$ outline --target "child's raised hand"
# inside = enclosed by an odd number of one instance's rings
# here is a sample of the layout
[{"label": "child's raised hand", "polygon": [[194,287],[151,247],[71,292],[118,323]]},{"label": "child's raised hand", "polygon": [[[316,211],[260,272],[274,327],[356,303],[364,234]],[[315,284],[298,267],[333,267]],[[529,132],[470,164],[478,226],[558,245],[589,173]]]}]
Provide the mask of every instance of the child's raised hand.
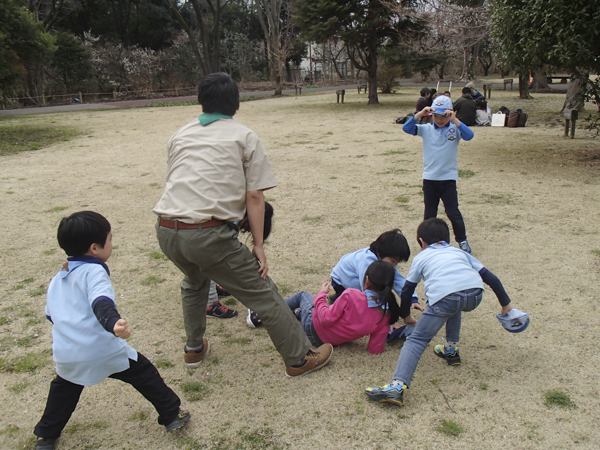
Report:
[{"label": "child's raised hand", "polygon": [[115,324],[113,331],[115,335],[116,336],[123,339],[127,339],[131,336],[131,332],[129,330],[127,322],[123,319],[119,319]]},{"label": "child's raised hand", "polygon": [[327,281],[323,283],[321,287],[320,292],[328,292],[331,285],[332,284],[328,281]]},{"label": "child's raised hand", "polygon": [[426,106],[414,116],[415,119],[420,118],[428,114],[434,108],[427,106]]}]

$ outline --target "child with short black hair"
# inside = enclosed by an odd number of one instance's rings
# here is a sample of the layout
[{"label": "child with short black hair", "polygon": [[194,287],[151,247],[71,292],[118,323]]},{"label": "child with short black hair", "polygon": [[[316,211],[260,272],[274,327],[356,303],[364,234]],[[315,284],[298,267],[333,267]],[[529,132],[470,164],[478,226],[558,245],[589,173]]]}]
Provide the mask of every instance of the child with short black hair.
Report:
[{"label": "child with short black hair", "polygon": [[[447,215],[451,222],[456,240],[462,250],[471,254],[471,248],[467,240],[465,223],[459,209],[457,189],[458,171],[458,145],[461,139],[470,140],[474,137],[473,131],[459,120],[453,110],[452,102],[448,97],[440,96],[435,99],[432,107],[426,107],[403,125],[403,131],[409,134],[421,136],[423,140],[423,169],[424,220],[437,216],[439,201],[442,200]],[[416,122],[431,111],[434,123],[421,125]]]},{"label": "child with short black hair", "polygon": [[69,257],[61,270],[50,282],[47,295],[46,316],[52,322],[53,352],[57,375],[51,384],[45,410],[33,433],[39,438],[35,449],[42,450],[54,449],[56,442],[76,407],[84,387],[99,383],[108,377],[122,380],[130,384],[154,405],[159,415],[158,423],[165,426],[169,432],[183,427],[190,418],[190,413],[180,410],[180,399],[164,382],[157,370],[149,360],[129,346],[125,341],[131,334],[126,321],[121,318],[116,308],[114,292],[106,262],[111,255],[113,247],[110,223],[100,214],[90,211],[80,211],[62,219],[59,225],[57,235],[59,244]]},{"label": "child with short black hair", "polygon": [[437,356],[446,360],[449,365],[457,365],[461,363],[458,346],[460,338],[461,318],[462,311],[472,311],[480,304],[484,290],[483,281],[492,288],[501,305],[500,316],[505,317],[512,310],[511,301],[499,279],[472,256],[448,244],[450,233],[448,226],[442,219],[433,218],[423,221],[419,226],[417,232],[417,241],[423,250],[414,258],[401,295],[401,316],[406,323],[412,323],[410,312],[411,297],[418,283],[423,277],[425,284],[425,294],[427,298],[427,307],[417,322],[415,328],[402,347],[392,382],[388,385],[366,389],[365,393],[372,399],[379,402],[389,402],[403,407],[403,393],[408,389],[420,358],[428,344],[445,324],[446,328],[446,344],[434,346],[434,351]]}]

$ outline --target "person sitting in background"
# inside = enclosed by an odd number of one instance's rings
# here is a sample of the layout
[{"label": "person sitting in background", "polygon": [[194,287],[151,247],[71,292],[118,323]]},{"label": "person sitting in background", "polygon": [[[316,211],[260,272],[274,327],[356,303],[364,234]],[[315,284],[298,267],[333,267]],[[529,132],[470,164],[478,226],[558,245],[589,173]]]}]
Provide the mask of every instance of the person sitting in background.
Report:
[{"label": "person sitting in background", "polygon": [[465,86],[462,91],[463,95],[459,99],[454,102],[454,110],[456,114],[457,119],[463,123],[468,126],[472,126],[476,125],[476,107],[475,102],[471,94],[471,89]]},{"label": "person sitting in background", "polygon": [[484,98],[484,96],[476,89],[474,84],[473,82],[469,82],[464,86],[470,88],[473,99],[476,100],[480,98]]}]

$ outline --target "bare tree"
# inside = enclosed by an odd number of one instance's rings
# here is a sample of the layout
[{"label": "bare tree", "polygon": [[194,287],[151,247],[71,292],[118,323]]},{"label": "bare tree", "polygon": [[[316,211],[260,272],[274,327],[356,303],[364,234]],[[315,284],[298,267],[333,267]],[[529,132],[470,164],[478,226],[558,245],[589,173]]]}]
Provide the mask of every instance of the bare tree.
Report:
[{"label": "bare tree", "polygon": [[200,44],[194,31],[184,18],[179,10],[180,4],[177,0],[165,0],[188,36],[195,56],[204,75],[220,71],[220,37],[221,15],[223,9],[229,0],[185,0],[193,7],[198,28]]},{"label": "bare tree", "polygon": [[275,90],[274,95],[278,96],[282,94],[282,83],[284,68],[288,56],[292,53],[294,45],[294,38],[292,17],[290,13],[293,0],[255,0],[255,4],[259,19],[265,38],[268,61],[270,67],[271,73],[275,78]]}]

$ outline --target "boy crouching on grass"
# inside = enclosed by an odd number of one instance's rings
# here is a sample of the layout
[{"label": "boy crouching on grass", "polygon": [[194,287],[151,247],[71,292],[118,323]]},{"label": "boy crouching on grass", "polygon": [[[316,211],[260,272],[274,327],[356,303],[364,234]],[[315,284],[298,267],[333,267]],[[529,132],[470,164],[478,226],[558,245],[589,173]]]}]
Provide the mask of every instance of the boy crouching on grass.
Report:
[{"label": "boy crouching on grass", "polygon": [[164,382],[157,370],[149,360],[126,344],[125,339],[131,337],[127,322],[120,317],[114,302],[115,295],[109,276],[109,270],[105,263],[112,253],[112,236],[110,223],[102,215],[89,211],[81,211],[62,219],[59,225],[57,235],[59,244],[69,257],[60,272],[51,281],[47,293],[46,316],[52,322],[53,352],[57,375],[51,384],[45,410],[41,419],[34,429],[34,433],[38,438],[35,449],[42,450],[54,449],[56,442],[76,407],[84,387],[99,383],[108,377],[118,379],[130,384],[154,405],[159,415],[158,421],[169,432],[183,427],[190,418],[190,413],[180,410],[180,399]]},{"label": "boy crouching on grass", "polygon": [[401,294],[401,316],[407,324],[413,321],[410,314],[411,301],[415,288],[423,277],[425,284],[425,294],[428,300],[426,309],[416,323],[414,331],[408,337],[401,350],[392,382],[387,386],[366,388],[365,393],[372,399],[379,402],[389,402],[403,407],[403,393],[409,387],[420,358],[428,344],[445,324],[446,330],[446,343],[434,346],[434,353],[451,365],[461,365],[458,346],[461,326],[461,313],[471,311],[478,307],[482,299],[484,282],[491,287],[498,299],[501,306],[500,317],[506,317],[513,308],[509,297],[499,279],[472,256],[448,244],[450,237],[449,227],[442,219],[432,218],[422,222],[417,229],[417,239],[422,250],[413,260]]}]

